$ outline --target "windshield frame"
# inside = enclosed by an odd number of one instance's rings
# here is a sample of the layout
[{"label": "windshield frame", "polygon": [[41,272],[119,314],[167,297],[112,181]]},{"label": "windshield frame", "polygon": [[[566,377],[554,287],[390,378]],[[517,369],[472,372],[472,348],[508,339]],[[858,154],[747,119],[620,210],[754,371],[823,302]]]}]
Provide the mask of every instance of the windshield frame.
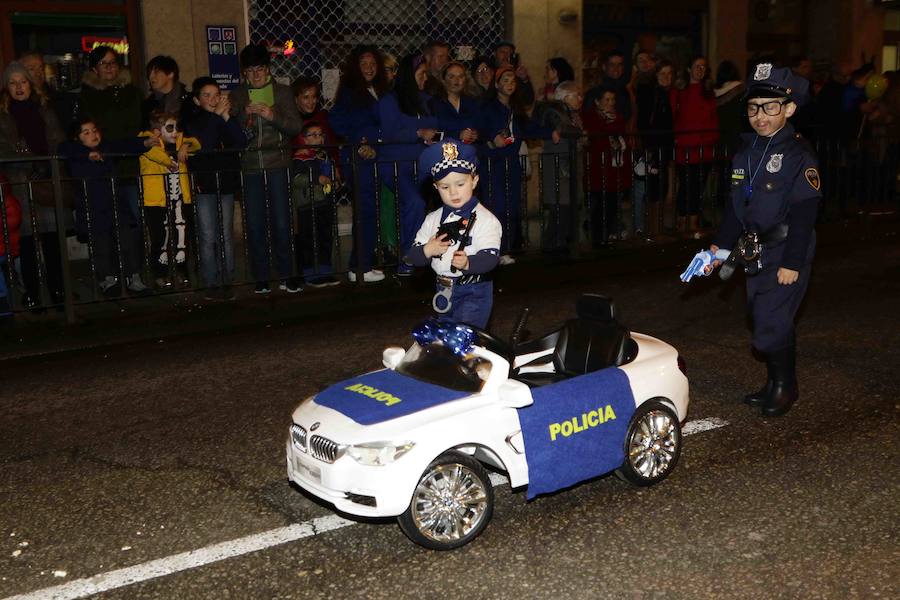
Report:
[{"label": "windshield frame", "polygon": [[477,353],[471,352],[463,356],[456,355],[447,347],[438,341],[424,346],[415,343],[406,353],[395,369],[398,373],[426,383],[473,394],[481,393],[495,366],[490,359]]}]

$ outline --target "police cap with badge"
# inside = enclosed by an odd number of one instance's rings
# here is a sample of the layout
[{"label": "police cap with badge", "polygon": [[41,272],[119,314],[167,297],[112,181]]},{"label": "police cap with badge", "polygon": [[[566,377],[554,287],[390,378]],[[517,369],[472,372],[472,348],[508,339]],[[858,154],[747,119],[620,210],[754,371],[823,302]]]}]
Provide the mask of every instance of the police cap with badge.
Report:
[{"label": "police cap with badge", "polygon": [[418,161],[418,170],[420,181],[426,181],[430,176],[436,183],[452,172],[475,175],[478,167],[478,157],[476,149],[472,145],[450,138],[446,138],[442,141],[431,144],[420,154]]},{"label": "police cap with badge", "polygon": [[805,78],[795,75],[788,67],[774,67],[772,63],[759,63],[756,67],[753,74],[749,77],[746,86],[745,99],[760,98],[786,98],[792,101],[799,107],[807,103],[809,99],[809,83]]}]

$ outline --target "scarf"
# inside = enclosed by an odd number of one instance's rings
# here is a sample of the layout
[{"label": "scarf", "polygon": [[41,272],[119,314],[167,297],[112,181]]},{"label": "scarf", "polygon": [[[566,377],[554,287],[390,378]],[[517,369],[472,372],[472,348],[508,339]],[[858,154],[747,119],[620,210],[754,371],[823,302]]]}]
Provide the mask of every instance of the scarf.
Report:
[{"label": "scarf", "polygon": [[461,219],[465,219],[469,217],[475,207],[478,203],[478,198],[474,196],[458,209],[453,209],[452,207],[445,205],[442,207],[441,222],[442,224],[450,214],[458,215]]}]

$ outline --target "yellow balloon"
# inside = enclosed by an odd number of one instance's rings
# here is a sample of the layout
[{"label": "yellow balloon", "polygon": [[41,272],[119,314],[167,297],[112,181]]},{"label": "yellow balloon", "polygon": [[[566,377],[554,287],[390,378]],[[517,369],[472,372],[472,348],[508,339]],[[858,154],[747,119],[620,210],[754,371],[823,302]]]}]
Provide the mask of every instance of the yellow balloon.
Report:
[{"label": "yellow balloon", "polygon": [[870,76],[866,84],[865,89],[866,97],[870,100],[874,100],[880,98],[887,90],[889,84],[887,79],[884,75],[876,73]]}]

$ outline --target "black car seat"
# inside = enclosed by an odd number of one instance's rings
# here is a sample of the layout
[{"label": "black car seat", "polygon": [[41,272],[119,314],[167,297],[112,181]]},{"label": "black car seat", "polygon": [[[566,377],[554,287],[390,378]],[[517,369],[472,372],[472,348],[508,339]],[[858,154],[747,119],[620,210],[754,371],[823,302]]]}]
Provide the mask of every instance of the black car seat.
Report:
[{"label": "black car seat", "polygon": [[588,373],[611,366],[619,366],[633,359],[637,346],[630,337],[628,329],[618,322],[614,303],[608,297],[598,294],[584,294],[577,300],[576,311],[578,318],[567,321],[560,330],[553,356],[553,362],[557,373],[570,377]]}]

